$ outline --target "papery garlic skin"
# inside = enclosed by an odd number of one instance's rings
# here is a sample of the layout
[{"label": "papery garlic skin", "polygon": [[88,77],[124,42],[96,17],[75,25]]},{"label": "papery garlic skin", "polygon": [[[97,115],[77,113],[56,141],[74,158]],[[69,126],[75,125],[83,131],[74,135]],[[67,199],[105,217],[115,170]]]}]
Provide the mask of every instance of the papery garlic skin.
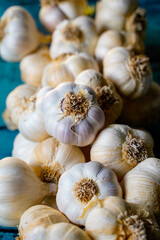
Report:
[{"label": "papery garlic skin", "polygon": [[50,184],[42,183],[36,176],[30,166],[20,159],[9,157],[10,158],[5,158],[0,161],[0,210],[1,214],[0,219],[0,225],[11,226],[16,226],[19,222],[21,216],[25,210],[32,206],[40,203],[43,199],[45,197],[56,193],[56,187],[54,183]]},{"label": "papery garlic skin", "polygon": [[154,157],[153,150],[153,144],[154,144],[152,136],[148,132],[144,130],[134,129],[126,125],[118,124],[112,124],[100,132],[96,139],[91,148],[91,161],[96,161],[101,163],[105,166],[113,170],[116,174],[120,181],[128,171],[129,171],[142,161],[145,161],[149,157]]},{"label": "papery garlic skin", "polygon": [[29,228],[31,229],[34,224],[34,228],[37,225],[45,224],[47,226],[61,222],[69,222],[69,220],[60,212],[50,207],[43,205],[35,205],[26,210],[22,215],[20,219],[19,228],[18,228],[20,235],[24,237],[26,235]]},{"label": "papery garlic skin", "polygon": [[95,50],[95,56],[101,68],[102,68],[103,59],[110,49],[111,49],[118,46],[124,46],[128,49],[137,52],[144,52],[144,44],[142,40],[137,34],[133,33],[127,33],[123,31],[109,30],[101,34],[97,42],[97,44]]},{"label": "papery garlic skin", "polygon": [[88,234],[95,240],[99,240],[103,239],[107,240],[128,239],[154,239],[158,240],[160,235],[160,230],[156,221],[153,215],[150,211],[144,209],[142,205],[130,204],[126,202],[122,199],[114,196],[110,196],[101,201],[101,207],[94,208],[89,214],[86,220],[85,227]]},{"label": "papery garlic skin", "polygon": [[41,47],[41,48],[33,53],[26,56],[21,60],[20,65],[21,77],[23,81],[29,84],[37,87],[41,86],[41,80],[44,68],[47,67],[45,66],[51,62],[51,59],[49,53],[49,49],[46,47]]},{"label": "papery garlic skin", "polygon": [[85,160],[84,156],[82,152],[78,147],[69,145],[66,145],[62,143],[57,141],[55,138],[51,137],[39,143],[34,149],[30,157],[29,164],[32,168],[41,181],[46,182],[51,182],[58,183],[59,179],[62,173],[69,169],[76,164],[81,162],[85,162]]},{"label": "papery garlic skin", "polygon": [[9,129],[13,130],[18,128],[19,119],[20,119],[22,112],[26,109],[26,105],[29,98],[37,92],[37,88],[33,86],[26,84],[22,84],[24,85],[20,85],[17,87],[12,91],[11,91],[7,97],[6,102],[6,109],[4,113],[3,112],[3,117],[4,121]]},{"label": "papery garlic skin", "polygon": [[40,40],[40,35],[36,27],[34,20],[30,14],[23,7],[17,6],[13,6],[9,8],[8,8],[3,15],[0,20],[0,55],[5,61],[14,62],[20,61],[23,57],[37,48],[41,41]]},{"label": "papery garlic skin", "polygon": [[23,136],[23,135],[19,133],[14,140],[13,144],[12,157],[21,159],[22,160],[29,164],[30,160],[30,155],[31,157],[32,152],[37,145],[39,143],[31,141],[30,141]]},{"label": "papery garlic skin", "polygon": [[87,1],[85,0],[77,1],[73,0],[59,1],[58,2],[53,0],[54,1],[49,2],[45,0],[41,0],[41,8],[39,13],[39,17],[41,22],[49,31],[53,32],[58,24],[64,20],[67,19],[73,19],[77,17],[79,15],[84,15],[86,7],[87,7]]},{"label": "papery garlic skin", "polygon": [[70,169],[63,173],[59,180],[58,187],[58,191],[56,197],[57,205],[61,212],[63,212],[73,223],[77,224],[84,225],[86,217],[88,213],[93,207],[97,205],[97,199],[102,199],[108,196],[117,196],[122,197],[122,192],[116,176],[113,171],[105,167],[101,164],[97,162],[89,162],[87,163],[81,163],[77,164]]},{"label": "papery garlic skin", "polygon": [[79,227],[72,224],[70,223],[63,222],[59,223],[53,224],[46,226],[46,224],[34,225],[29,229],[28,230],[22,237],[23,240],[36,240],[34,239],[43,240],[45,239],[50,240],[70,240],[91,240],[87,234],[81,229]]},{"label": "papery garlic skin", "polygon": [[96,27],[94,21],[90,17],[84,16],[80,16],[73,20],[65,20],[57,26],[56,30],[55,31],[52,36],[52,40],[50,50],[50,55],[53,60],[62,54],[67,53],[85,52],[93,56],[96,43],[98,37]]},{"label": "papery garlic skin", "polygon": [[98,131],[103,127],[104,123],[104,113],[100,108],[97,102],[96,96],[93,90],[89,87],[84,85],[80,85],[73,83],[67,82],[59,85],[53,90],[48,93],[44,99],[42,103],[42,109],[46,131],[48,132],[48,134],[54,137],[59,141],[65,144],[80,146],[85,146],[90,144],[94,139]]},{"label": "papery garlic skin", "polygon": [[151,84],[152,78],[152,73],[148,57],[144,55],[132,55],[126,48],[122,47],[114,47],[116,48],[110,50],[105,57],[103,61],[103,72],[105,77],[112,81],[115,85],[120,94],[128,98],[129,98],[133,99],[138,98],[146,94]]},{"label": "papery garlic skin", "polygon": [[49,137],[49,135],[46,131],[44,124],[44,121],[43,116],[41,110],[41,103],[44,97],[48,92],[52,90],[53,89],[49,87],[46,87],[42,88],[35,94],[28,99],[27,105],[25,110],[21,116],[19,121],[18,126],[20,133],[29,140],[32,141],[39,142]]},{"label": "papery garlic skin", "polygon": [[133,169],[126,174],[121,183],[124,193],[124,198],[127,202],[141,204],[145,207],[149,207],[154,213],[159,220],[160,218],[160,201],[159,203],[160,193],[159,189],[160,181],[160,159],[154,158],[149,158],[139,164]]},{"label": "papery garlic skin", "polygon": [[42,86],[50,86],[55,87],[64,82],[74,82],[75,78],[77,77],[79,73],[87,69],[94,69],[98,71],[99,71],[99,68],[97,63],[94,58],[89,55],[86,53],[76,53],[74,54],[70,53],[66,53],[68,54],[64,54],[53,60],[52,61],[51,63],[47,65],[43,72],[42,81]]},{"label": "papery garlic skin", "polygon": [[122,123],[128,124],[134,126],[140,126],[144,127],[151,126],[151,124],[153,128],[153,124],[157,123],[160,118],[160,86],[157,82],[152,82],[150,87],[147,93],[142,97],[135,99],[127,99],[123,98],[123,108],[122,113],[119,120]]},{"label": "papery garlic skin", "polygon": [[108,126],[110,124],[114,123],[116,119],[120,116],[122,109],[123,104],[120,96],[117,92],[112,82],[104,78],[102,74],[94,70],[85,70],[79,74],[75,80],[75,83],[79,84],[83,84],[88,86],[92,88],[95,91],[99,105],[103,111],[105,115],[105,123],[104,127]]}]

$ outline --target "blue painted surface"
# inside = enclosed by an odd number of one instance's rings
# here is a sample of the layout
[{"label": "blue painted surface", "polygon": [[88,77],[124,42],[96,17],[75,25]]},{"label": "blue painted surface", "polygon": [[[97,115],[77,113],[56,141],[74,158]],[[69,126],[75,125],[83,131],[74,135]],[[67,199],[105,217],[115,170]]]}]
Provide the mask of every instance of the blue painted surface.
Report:
[{"label": "blue painted surface", "polygon": [[[11,155],[13,141],[18,131],[9,131],[6,129],[3,121],[1,115],[5,108],[5,100],[8,94],[17,86],[22,83],[21,81],[19,67],[19,63],[9,63],[5,62],[0,58],[0,159]],[[146,39],[146,51],[151,60],[154,76],[154,80],[160,83],[160,0],[139,0],[140,6],[146,8],[147,12],[148,25]],[[38,19],[39,5],[39,0],[0,0],[0,17],[6,9],[10,6],[15,5],[20,5],[24,7],[29,11],[36,21],[38,27],[40,31],[45,32],[44,28],[41,25]],[[17,232],[16,228],[8,228],[0,227],[0,240],[13,240],[15,237]],[[160,158],[160,148],[158,144],[160,137],[160,122],[153,128],[149,129],[149,130],[153,136],[156,143],[155,146],[155,155]],[[96,1],[92,0],[88,3],[92,4]]]}]

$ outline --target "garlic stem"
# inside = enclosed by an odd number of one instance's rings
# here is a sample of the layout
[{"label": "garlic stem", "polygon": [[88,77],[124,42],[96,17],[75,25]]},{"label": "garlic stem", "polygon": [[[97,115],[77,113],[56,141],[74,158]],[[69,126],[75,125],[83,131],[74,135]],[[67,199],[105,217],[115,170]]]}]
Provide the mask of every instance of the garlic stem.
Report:
[{"label": "garlic stem", "polygon": [[47,44],[51,42],[51,35],[45,35],[41,33],[39,33],[39,40],[40,44]]},{"label": "garlic stem", "polygon": [[141,33],[145,31],[147,23],[146,25],[146,13],[145,9],[141,8],[137,8],[134,14],[133,19],[133,23],[135,24],[134,29],[135,27],[135,32],[140,34]]}]

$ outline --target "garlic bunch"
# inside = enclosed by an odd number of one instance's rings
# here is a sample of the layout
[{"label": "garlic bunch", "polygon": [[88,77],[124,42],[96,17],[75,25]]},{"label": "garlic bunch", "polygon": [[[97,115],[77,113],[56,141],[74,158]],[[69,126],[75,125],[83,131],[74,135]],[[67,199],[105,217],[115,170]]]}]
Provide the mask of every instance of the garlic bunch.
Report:
[{"label": "garlic bunch", "polygon": [[160,159],[154,158],[148,158],[126,174],[121,184],[124,191],[124,197],[127,202],[140,204],[151,209],[159,219],[160,221],[160,200],[159,202],[160,196]]},{"label": "garlic bunch", "polygon": [[84,156],[82,152],[78,147],[69,145],[66,145],[62,143],[57,141],[55,138],[51,137],[39,143],[34,149],[31,154],[29,164],[32,168],[38,177],[44,182],[51,182],[58,183],[59,178],[63,172],[69,169],[76,164],[81,162],[85,162],[85,160]]},{"label": "garlic bunch", "polygon": [[95,91],[99,105],[104,112],[105,116],[105,126],[107,126],[112,123],[114,123],[117,118],[119,117],[122,110],[122,100],[111,81],[108,80],[104,78],[102,74],[94,70],[86,70],[81,73],[78,76],[75,81],[75,83],[79,84],[83,84],[88,86],[92,88]]},{"label": "garlic bunch", "polygon": [[42,24],[51,32],[53,32],[58,24],[61,22],[66,19],[73,19],[80,15],[84,15],[86,7],[87,7],[87,0],[76,1],[74,0],[41,0],[41,8],[39,13],[39,17]]},{"label": "garlic bunch", "polygon": [[70,169],[63,173],[59,180],[58,187],[58,191],[56,197],[57,205],[60,211],[64,213],[72,222],[77,224],[84,225],[85,221],[87,215],[91,210],[97,203],[97,199],[103,199],[108,196],[117,196],[122,197],[122,191],[120,186],[117,180],[117,178],[113,171],[105,167],[101,164],[97,162],[89,162],[87,163],[81,163],[77,164]]},{"label": "garlic bunch", "polygon": [[29,140],[32,141],[39,142],[49,137],[49,135],[46,131],[44,124],[43,113],[42,115],[41,108],[41,103],[44,97],[52,88],[48,87],[43,87],[45,88],[42,88],[38,91],[34,95],[30,97],[26,103],[25,111],[23,111],[19,121],[18,126],[20,133]]},{"label": "garlic bunch", "polygon": [[6,109],[3,114],[3,119],[5,123],[9,129],[14,130],[18,128],[18,123],[23,111],[26,109],[26,105],[28,101],[28,99],[32,96],[37,92],[37,88],[33,86],[26,84],[22,84],[24,85],[20,85],[17,87],[11,92],[9,94],[7,97],[6,102]]},{"label": "garlic bunch", "polygon": [[67,53],[85,52],[91,54],[89,55],[94,55],[94,52],[98,36],[95,25],[94,20],[89,17],[85,16],[80,16],[73,20],[65,20],[57,26],[56,30],[55,31],[52,36],[52,40],[50,50],[50,54],[52,59],[56,58],[62,54]]},{"label": "garlic bunch", "polygon": [[85,227],[86,227],[86,231],[90,237],[91,236],[93,240],[121,240],[125,239],[144,240],[158,240],[160,236],[160,229],[153,215],[150,211],[143,209],[145,207],[134,204],[130,204],[126,202],[122,199],[117,197],[111,196],[101,201],[102,208],[98,207],[93,209],[89,214],[86,220]]},{"label": "garlic bunch", "polygon": [[74,224],[63,222],[59,222],[61,223],[51,224],[41,224],[37,225],[35,224],[30,228],[25,231],[24,234],[20,235],[20,239],[23,240],[45,240],[43,239],[50,240],[91,240],[87,234],[81,229],[77,226],[73,225]]},{"label": "garlic bunch", "polygon": [[98,71],[99,69],[98,65],[94,58],[89,55],[86,53],[66,53],[68,54],[64,54],[53,60],[52,61],[51,63],[47,65],[43,72],[42,81],[42,86],[46,86],[46,85],[55,87],[61,83],[64,82],[74,82],[75,78],[77,77],[79,73],[87,69],[94,69]]},{"label": "garlic bunch", "polygon": [[48,47],[41,47],[41,48],[33,53],[26,56],[21,60],[20,65],[21,77],[23,81],[29,84],[37,87],[41,86],[41,80],[44,68],[47,67],[45,66],[51,62],[51,59],[49,55],[49,51]]},{"label": "garlic bunch", "polygon": [[47,43],[50,41],[50,37],[46,36],[43,35],[38,32],[36,25],[33,18],[32,17],[23,7],[17,6],[12,6],[6,10],[0,20],[0,56],[6,61],[13,62],[20,61],[24,56],[28,54],[34,50],[42,43]]},{"label": "garlic bunch", "polygon": [[126,48],[122,47],[114,47],[116,48],[110,50],[105,57],[103,62],[104,68],[103,67],[104,76],[113,82],[120,93],[124,96],[131,99],[140,97],[146,94],[151,84],[152,78],[152,73],[148,57],[144,55],[134,55],[127,50]]},{"label": "garlic bunch", "polygon": [[123,103],[123,108],[120,120],[123,123],[135,126],[147,126],[152,124],[152,128],[154,123],[158,122],[160,118],[160,86],[157,82],[152,82],[150,87],[148,91],[144,96],[137,99],[123,99],[124,105]]},{"label": "garlic bunch", "polygon": [[38,179],[33,171],[30,166],[23,161],[19,159],[10,157],[11,158],[5,158],[0,161],[0,213],[1,211],[0,218],[0,225],[7,226],[14,226],[18,224],[21,216],[25,210],[34,205],[38,204],[42,201],[44,197],[56,193],[56,185],[53,183],[47,184],[42,182]]},{"label": "garlic bunch", "polygon": [[96,25],[99,33],[109,29],[119,30],[123,30],[125,26],[126,16],[130,16],[137,7],[138,5],[137,0],[130,0],[132,1],[124,0],[111,0],[113,1],[107,0],[103,0],[99,2],[98,1],[96,8]]},{"label": "garlic bunch", "polygon": [[90,144],[94,139],[98,131],[103,127],[105,118],[103,112],[98,105],[95,92],[89,87],[84,85],[80,85],[73,83],[68,82],[60,84],[54,89],[47,94],[42,103],[42,109],[46,131],[48,132],[48,134],[54,137],[59,141],[65,144],[80,146],[85,146]]},{"label": "garlic bunch", "polygon": [[69,222],[69,220],[60,212],[50,207],[42,205],[35,205],[26,210],[22,215],[20,219],[20,221],[18,229],[19,231],[19,235],[23,237],[25,240],[25,235],[26,235],[28,230],[32,229],[33,225],[34,227],[43,224],[48,225],[55,224],[61,222]]},{"label": "garlic bunch", "polygon": [[30,155],[31,157],[32,152],[37,145],[39,143],[31,141],[30,141],[23,136],[23,135],[19,133],[16,137],[13,143],[12,157],[21,159],[22,160],[29,164],[30,160]]},{"label": "garlic bunch", "polygon": [[144,43],[142,39],[136,34],[133,32],[128,32],[113,30],[108,30],[101,34],[97,42],[95,53],[96,60],[97,60],[101,68],[102,68],[103,59],[110,49],[115,48],[113,47],[123,46],[127,48],[129,50],[133,51],[137,53],[141,53],[144,52]]},{"label": "garlic bunch", "polygon": [[134,129],[126,125],[114,124],[108,127],[102,131],[100,133],[93,144],[91,148],[91,160],[96,161],[101,163],[105,166],[113,170],[116,174],[119,180],[121,180],[125,174],[133,168],[142,161],[148,158],[153,156],[153,140],[150,134],[144,130]]},{"label": "garlic bunch", "polygon": [[144,39],[147,25],[146,14],[146,13],[145,9],[141,8],[137,8],[129,17],[127,17],[125,24],[125,30],[128,32],[133,32],[137,34],[137,35],[142,37],[142,39]]}]

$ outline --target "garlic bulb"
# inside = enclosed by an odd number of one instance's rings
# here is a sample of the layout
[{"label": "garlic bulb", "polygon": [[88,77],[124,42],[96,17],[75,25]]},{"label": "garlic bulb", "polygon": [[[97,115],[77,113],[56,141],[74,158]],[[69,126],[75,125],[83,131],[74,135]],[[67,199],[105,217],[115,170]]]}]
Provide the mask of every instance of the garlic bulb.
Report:
[{"label": "garlic bulb", "polygon": [[94,139],[98,131],[103,127],[104,123],[104,113],[100,108],[97,102],[96,96],[93,90],[89,87],[84,85],[80,85],[73,83],[67,82],[59,85],[54,89],[47,94],[42,103],[42,109],[46,131],[48,132],[48,134],[54,137],[59,141],[65,144],[80,146],[85,146],[90,144]]},{"label": "garlic bulb", "polygon": [[86,7],[87,7],[87,0],[76,1],[74,0],[41,0],[41,8],[39,13],[39,17],[42,24],[51,32],[53,32],[58,24],[64,20],[70,18],[68,19],[73,19],[80,15],[84,15]]},{"label": "garlic bulb", "polygon": [[87,218],[85,225],[87,234],[92,237],[93,240],[116,240],[120,239],[149,240],[158,240],[160,236],[160,229],[152,213],[147,210],[145,210],[143,206],[141,206],[134,204],[130,204],[126,202],[122,199],[117,197],[111,196],[101,201],[102,207],[94,208],[89,214]]},{"label": "garlic bulb", "polygon": [[24,56],[28,54],[34,50],[42,43],[47,43],[50,41],[50,37],[46,36],[43,35],[38,32],[36,25],[33,18],[32,17],[23,7],[17,6],[13,6],[9,8],[8,8],[3,15],[0,20],[0,55],[5,61],[14,62],[20,61]]},{"label": "garlic bulb", "polygon": [[21,134],[29,140],[32,141],[39,142],[49,137],[49,135],[46,131],[44,124],[44,121],[43,116],[41,110],[41,103],[44,97],[47,93],[47,92],[51,91],[52,88],[48,87],[43,87],[45,88],[42,88],[35,94],[29,98],[26,104],[26,108],[23,112],[20,118],[18,125],[19,130]]},{"label": "garlic bulb", "polygon": [[91,161],[97,161],[101,163],[105,166],[113,170],[116,174],[119,180],[121,180],[125,174],[133,168],[142,161],[148,158],[153,156],[153,140],[151,136],[146,130],[133,129],[126,125],[114,124],[109,126],[100,133],[93,144],[91,148]]},{"label": "garlic bulb", "polygon": [[98,37],[95,24],[93,20],[89,17],[85,16],[80,16],[73,20],[65,20],[57,26],[56,30],[55,31],[52,36],[52,40],[50,50],[50,54],[52,59],[56,58],[62,54],[67,53],[86,52],[90,54],[90,55],[94,55],[94,51],[96,44],[97,39]]},{"label": "garlic bulb", "polygon": [[47,64],[49,64],[51,61],[49,54],[49,49],[46,47],[41,47],[40,49],[33,53],[28,55],[21,60],[20,65],[21,77],[23,81],[31,85],[36,86],[36,87],[41,86],[41,80],[43,71]]},{"label": "garlic bulb", "polygon": [[50,240],[91,240],[87,234],[84,231],[78,227],[70,223],[62,222],[54,224],[41,224],[37,225],[35,224],[28,229],[20,236],[20,240],[45,240],[43,239]]},{"label": "garlic bulb", "polygon": [[149,207],[159,219],[160,221],[160,189],[160,159],[154,158],[148,158],[126,174],[121,184],[124,191],[124,198],[127,202],[141,204],[145,207]]},{"label": "garlic bulb", "polygon": [[16,137],[13,143],[12,157],[21,159],[22,160],[29,164],[30,160],[30,155],[31,157],[32,152],[37,145],[39,143],[30,141],[29,140],[25,138],[22,134],[19,133]]},{"label": "garlic bulb", "polygon": [[155,124],[160,118],[160,85],[153,81],[146,95],[137,99],[123,99],[124,104],[121,116],[119,120],[120,122],[134,126],[141,126],[145,127],[151,125],[153,129],[153,124]]},{"label": "garlic bulb", "polygon": [[128,32],[134,32],[136,33],[143,38],[145,37],[145,33],[147,25],[146,14],[146,13],[145,9],[141,8],[137,8],[126,20],[125,25],[126,23],[125,28],[125,30]]},{"label": "garlic bulb", "polygon": [[19,227],[18,228],[20,237],[26,234],[27,230],[33,226],[34,224],[34,227],[42,224],[49,225],[61,222],[69,222],[69,220],[60,212],[50,207],[42,205],[35,205],[26,210],[22,215],[20,219]]},{"label": "garlic bulb", "polygon": [[124,0],[111,0],[113,1],[107,0],[103,0],[99,2],[97,2],[96,9],[96,16],[95,21],[96,19],[96,25],[99,33],[101,33],[106,30],[112,29],[117,30],[125,30],[125,27],[126,17],[131,15],[138,5],[137,0],[130,0],[132,1]]},{"label": "garlic bulb", "polygon": [[97,43],[95,51],[95,56],[101,68],[102,68],[103,59],[110,49],[111,49],[118,46],[124,46],[129,50],[137,52],[135,53],[140,53],[144,52],[144,43],[142,39],[136,34],[131,32],[128,33],[123,31],[112,30],[108,30],[101,34],[97,42]]},{"label": "garlic bulb", "polygon": [[85,70],[79,74],[75,81],[75,83],[80,84],[82,84],[86,85],[90,87],[95,91],[99,105],[104,112],[105,116],[105,126],[107,126],[112,123],[114,123],[117,118],[119,117],[122,110],[122,100],[111,81],[108,80],[103,77],[103,75],[98,72],[94,70]]},{"label": "garlic bulb", "polygon": [[113,171],[105,167],[101,164],[97,162],[89,162],[87,163],[81,163],[77,164],[70,169],[63,173],[59,180],[58,187],[58,191],[56,197],[57,205],[60,211],[64,213],[72,222],[77,224],[84,225],[85,219],[87,215],[91,210],[97,203],[97,199],[102,199],[108,196],[117,196],[122,197],[122,191],[118,182],[116,176]]},{"label": "garlic bulb", "polygon": [[32,168],[38,177],[44,182],[51,182],[58,183],[59,178],[63,172],[69,169],[76,164],[81,162],[85,162],[85,159],[83,154],[79,148],[75,146],[68,145],[62,144],[63,143],[57,141],[55,138],[51,137],[39,143],[34,149],[31,154],[29,164]]},{"label": "garlic bulb", "polygon": [[103,62],[104,68],[103,67],[104,76],[113,82],[120,93],[128,98],[138,98],[146,94],[151,84],[152,78],[152,73],[148,57],[144,55],[132,55],[128,50],[123,47],[114,47],[116,48],[110,50],[105,57]]},{"label": "garlic bulb", "polygon": [[42,183],[36,176],[30,166],[20,159],[9,157],[10,158],[5,158],[0,161],[0,210],[1,214],[0,215],[0,225],[10,226],[14,226],[18,224],[21,216],[25,210],[34,205],[38,204],[42,201],[44,197],[56,193],[56,184],[50,184]]},{"label": "garlic bulb", "polygon": [[74,82],[75,78],[77,77],[79,73],[87,69],[94,69],[98,71],[99,69],[98,65],[94,58],[89,55],[86,53],[66,53],[68,54],[64,54],[53,60],[52,61],[51,63],[47,65],[43,72],[42,81],[42,86],[46,86],[46,85],[50,86],[55,87],[61,83],[64,82]]},{"label": "garlic bulb", "polygon": [[37,88],[27,84],[22,84],[24,85],[20,85],[17,87],[11,92],[9,94],[7,97],[6,102],[6,109],[3,114],[3,119],[9,129],[13,130],[18,128],[18,123],[23,111],[26,109],[26,106],[29,98],[37,92]]}]

